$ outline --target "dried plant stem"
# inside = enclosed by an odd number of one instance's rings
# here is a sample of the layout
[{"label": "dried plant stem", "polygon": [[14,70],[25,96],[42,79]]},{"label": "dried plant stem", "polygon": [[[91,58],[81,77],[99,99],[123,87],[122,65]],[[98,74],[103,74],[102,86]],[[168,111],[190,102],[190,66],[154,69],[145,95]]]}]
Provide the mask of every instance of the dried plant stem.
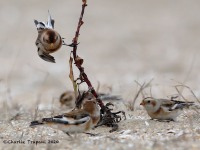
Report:
[{"label": "dried plant stem", "polygon": [[[84,73],[84,68],[82,67],[82,63],[80,63],[80,58],[77,54],[77,47],[79,35],[80,29],[84,22],[83,21],[83,16],[85,11],[85,7],[88,5],[85,3],[83,3],[82,8],[81,14],[79,20],[77,28],[75,35],[75,37],[73,39],[73,44],[77,46],[74,46],[73,48],[73,52],[72,50],[74,62],[77,67],[78,68],[80,72],[80,76],[79,78],[81,81],[81,83],[84,82],[88,85],[89,90],[91,90],[91,93],[97,98],[98,98],[98,96],[90,81],[87,76],[85,72]],[[97,99],[99,104],[99,105],[102,109],[104,106],[103,102],[99,99]]]},{"label": "dried plant stem", "polygon": [[152,78],[148,83],[145,83],[145,82],[141,85],[139,82],[135,81],[140,87],[140,88],[135,96],[133,100],[133,103],[132,103],[134,107],[136,101],[140,94],[141,92],[144,99],[144,95],[143,90],[148,87],[149,87],[151,83],[153,80]]},{"label": "dried plant stem", "polygon": [[182,84],[180,85],[176,85],[175,87],[178,93],[183,99],[187,101],[187,100],[182,94],[178,88],[179,87],[187,88],[191,93],[197,101],[199,104],[200,102],[200,101],[195,94],[191,89],[189,86]]},{"label": "dried plant stem", "polygon": [[[77,29],[75,33],[75,37],[74,37],[72,42],[73,48],[72,52],[73,56],[73,59],[70,55],[70,62],[69,60],[70,66],[70,74],[69,76],[71,80],[73,83],[74,90],[76,93],[77,89],[77,85],[78,87],[78,92],[79,90],[79,85],[85,82],[87,84],[89,92],[91,92],[97,100],[98,103],[101,108],[101,119],[97,126],[105,125],[113,128],[112,129],[110,132],[112,132],[118,129],[118,125],[117,123],[121,121],[122,117],[117,114],[122,113],[125,117],[125,113],[123,111],[115,112],[110,112],[113,110],[107,107],[113,104],[108,104],[104,105],[104,104],[100,98],[99,98],[97,93],[92,85],[85,72],[83,67],[82,66],[84,60],[80,57],[77,55],[77,51],[78,41],[80,29],[84,22],[83,21],[83,17],[85,10],[86,5],[87,7],[86,0],[81,0],[83,1],[81,14],[79,19]],[[78,78],[75,81],[73,73],[72,62],[74,62],[80,73]],[[76,99],[76,108],[80,108],[80,102],[81,104],[84,97],[84,92],[81,96],[79,91],[79,95]],[[80,81],[79,83],[76,81]]]}]

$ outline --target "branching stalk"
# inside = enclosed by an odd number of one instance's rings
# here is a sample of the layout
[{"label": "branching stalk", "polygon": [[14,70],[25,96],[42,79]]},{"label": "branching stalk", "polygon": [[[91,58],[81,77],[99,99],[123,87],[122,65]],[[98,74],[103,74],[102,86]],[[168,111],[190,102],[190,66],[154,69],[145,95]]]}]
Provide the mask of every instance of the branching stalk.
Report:
[{"label": "branching stalk", "polygon": [[[97,126],[105,125],[113,128],[112,129],[110,132],[114,131],[118,129],[118,125],[117,123],[121,121],[122,117],[117,114],[122,113],[125,118],[125,114],[123,111],[115,112],[111,112],[112,109],[111,109],[107,107],[113,104],[108,104],[104,105],[104,104],[100,98],[99,98],[97,93],[93,87],[89,79],[82,66],[84,60],[80,57],[77,54],[78,38],[79,38],[81,26],[84,24],[83,19],[84,14],[86,6],[87,6],[86,0],[81,0],[83,1],[81,13],[78,23],[77,30],[76,28],[75,36],[73,39],[73,49],[72,51],[73,59],[70,55],[70,62],[69,60],[70,66],[70,74],[69,76],[72,81],[75,93],[76,93],[78,86],[78,92],[79,90],[79,85],[85,82],[87,84],[89,92],[91,92],[97,100],[98,103],[101,108],[101,119]],[[73,73],[72,63],[73,61],[75,65],[78,69],[80,73],[78,78],[75,81]],[[84,95],[80,95],[80,91],[78,97],[76,97],[76,108],[80,108],[80,104],[82,101],[84,97]]]}]

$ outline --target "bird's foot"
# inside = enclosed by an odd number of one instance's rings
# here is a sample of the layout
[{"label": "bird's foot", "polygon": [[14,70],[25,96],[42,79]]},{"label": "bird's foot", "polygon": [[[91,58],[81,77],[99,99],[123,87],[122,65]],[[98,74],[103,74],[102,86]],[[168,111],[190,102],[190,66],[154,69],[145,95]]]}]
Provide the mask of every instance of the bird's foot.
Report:
[{"label": "bird's foot", "polygon": [[72,137],[68,132],[64,132],[70,137]]},{"label": "bird's foot", "polygon": [[87,132],[83,132],[86,134],[92,136],[96,136],[100,134],[95,134]]},{"label": "bird's foot", "polygon": [[167,119],[165,120],[157,119],[157,121],[162,122],[167,122],[167,123],[171,122],[175,122],[175,120],[173,119]]},{"label": "bird's foot", "polygon": [[77,44],[73,43],[69,44],[70,45],[66,44],[63,40],[63,45],[71,47],[75,48],[73,47],[78,47],[76,46],[80,43],[75,43]]}]

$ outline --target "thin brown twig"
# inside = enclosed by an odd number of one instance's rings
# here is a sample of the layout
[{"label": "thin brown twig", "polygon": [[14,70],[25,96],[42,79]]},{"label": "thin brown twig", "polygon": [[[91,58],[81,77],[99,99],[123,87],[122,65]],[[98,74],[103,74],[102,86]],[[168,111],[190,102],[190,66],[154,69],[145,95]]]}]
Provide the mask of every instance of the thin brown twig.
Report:
[{"label": "thin brown twig", "polygon": [[150,86],[151,82],[154,80],[152,78],[146,85],[145,81],[143,84],[141,84],[137,81],[135,81],[137,85],[138,84],[140,87],[140,88],[137,92],[133,100],[129,102],[127,102],[129,103],[124,105],[129,109],[129,110],[134,111],[134,106],[136,101],[140,94],[141,93],[144,100],[145,98],[145,94],[143,90],[146,88]]},{"label": "thin brown twig", "polygon": [[[192,94],[199,104],[200,102],[200,101],[195,94],[191,89],[191,88],[183,84],[179,85],[176,85],[175,88],[179,95],[186,101],[188,101],[182,94],[179,90],[178,87],[182,87],[182,89],[185,88],[187,88]],[[198,113],[199,113],[199,110],[195,108],[194,110]]]},{"label": "thin brown twig", "polygon": [[182,93],[178,88],[178,86],[175,86],[175,88],[181,98],[182,97],[186,102],[186,98],[182,95]]},{"label": "thin brown twig", "polygon": [[[175,88],[180,96],[186,101],[188,101],[182,94],[179,90],[178,87],[181,87],[183,92],[184,87],[185,88],[187,88],[192,94],[196,99],[199,103],[199,100],[189,86],[187,86],[181,83],[180,85],[176,85]],[[192,120],[191,116],[190,116],[186,114],[187,118],[188,116],[191,131],[192,133],[192,137],[195,142],[194,128],[193,120]],[[194,110],[198,113],[200,112],[195,108]]]},{"label": "thin brown twig", "polygon": [[[200,102],[200,101],[195,94],[191,89],[191,88],[185,85],[181,84],[182,85],[176,85],[175,88],[178,89],[178,87],[184,87],[188,89],[197,101],[199,104]],[[182,95],[181,93],[181,96],[182,96],[184,100],[186,100]],[[180,93],[177,89],[177,92],[179,92],[179,95]]]},{"label": "thin brown twig", "polygon": [[190,64],[189,63],[189,67],[186,73],[186,75],[183,81],[183,83],[187,83],[186,82],[191,74],[193,69],[194,69],[194,66],[196,58],[196,53],[199,51],[196,50],[193,54],[192,60]]},{"label": "thin brown twig", "polygon": [[39,108],[38,104],[35,109],[35,114],[34,112],[33,120],[36,120],[38,115]]},{"label": "thin brown twig", "polygon": [[[143,89],[141,92],[143,99],[145,98],[145,93]],[[141,88],[142,88],[144,84],[142,85],[137,81],[135,79],[135,83],[137,83],[140,87]],[[139,95],[138,94],[138,96],[139,96]]]},{"label": "thin brown twig", "polygon": [[150,91],[149,89],[150,93],[150,96],[153,97],[152,91],[152,87],[150,85]]},{"label": "thin brown twig", "polygon": [[[133,100],[133,103],[132,103],[134,107],[136,101],[139,96],[139,94],[143,92],[143,90],[149,86],[153,80],[152,78],[147,84],[145,83],[142,84],[143,85],[140,84],[138,85],[142,85],[140,87],[140,88],[135,96]],[[136,83],[138,83],[137,80]]]},{"label": "thin brown twig", "polygon": [[100,82],[98,80],[96,91],[98,93],[101,86]]},{"label": "thin brown twig", "polygon": [[[104,104],[100,98],[99,98],[97,93],[91,83],[87,76],[87,75],[84,70],[84,66],[83,68],[82,65],[84,60],[80,57],[77,54],[77,49],[79,34],[81,27],[84,23],[83,20],[83,16],[85,11],[85,7],[87,6],[86,0],[81,0],[83,1],[81,13],[78,23],[77,29],[75,33],[75,37],[74,37],[72,42],[73,48],[72,53],[73,57],[74,58],[70,57],[71,60],[70,63],[74,62],[80,73],[78,78],[75,81],[72,72],[72,66],[71,69],[70,74],[70,78],[74,84],[73,83],[74,89],[76,89],[75,85],[76,86],[78,86],[78,92],[79,90],[79,85],[83,83],[86,83],[88,87],[88,92],[91,92],[94,96],[96,99],[98,103],[101,108],[101,119],[97,126],[105,125],[113,128],[112,129],[110,132],[112,132],[118,129],[118,127],[117,123],[121,121],[121,116],[117,115],[120,113],[122,113],[124,117],[125,115],[126,114],[122,111],[116,112],[110,112],[113,110],[107,107],[111,104],[108,104],[104,105]],[[76,100],[76,108],[78,108],[79,101],[80,103],[84,97],[84,95],[80,95],[80,92],[79,95]],[[79,83],[76,81],[80,81]]]},{"label": "thin brown twig", "polygon": [[81,14],[79,19],[77,29],[75,35],[75,37],[73,39],[73,44],[77,46],[74,46],[73,49],[73,57],[75,65],[76,65],[80,72],[80,77],[81,81],[86,83],[87,84],[89,89],[90,89],[92,94],[97,98],[98,103],[101,108],[105,107],[104,106],[103,102],[99,99],[98,100],[98,96],[90,81],[87,76],[85,72],[83,66],[82,68],[82,63],[80,63],[80,61],[84,61],[77,55],[77,49],[78,39],[80,34],[79,34],[81,26],[84,24],[83,19],[84,14],[85,10],[85,8],[87,5],[85,1],[83,1]]}]

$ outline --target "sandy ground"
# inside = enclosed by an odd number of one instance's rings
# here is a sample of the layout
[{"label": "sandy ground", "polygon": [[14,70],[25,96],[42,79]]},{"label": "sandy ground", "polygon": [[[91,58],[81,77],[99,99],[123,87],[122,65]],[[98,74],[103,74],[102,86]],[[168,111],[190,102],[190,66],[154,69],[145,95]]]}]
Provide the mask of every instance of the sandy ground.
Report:
[{"label": "sandy ground", "polygon": [[[13,149],[17,147],[26,149],[38,147],[45,149],[63,148],[68,149],[123,149],[200,149],[199,139],[200,137],[199,118],[199,114],[192,110],[186,111],[179,117],[177,122],[158,122],[150,120],[145,111],[137,105],[141,102],[141,94],[137,99],[134,111],[131,111],[123,104],[133,100],[139,88],[137,81],[141,84],[149,82],[153,78],[151,86],[145,90],[145,97],[151,94],[155,97],[160,97],[164,98],[178,93],[173,86],[182,83],[189,86],[198,98],[200,96],[199,87],[200,75],[199,77],[200,59],[199,61],[200,35],[200,2],[196,0],[186,1],[188,0],[177,1],[169,0],[165,1],[155,0],[142,0],[138,1],[134,0],[118,1],[114,0],[88,1],[88,5],[84,18],[85,23],[81,29],[80,42],[78,49],[78,54],[85,59],[84,64],[85,69],[95,88],[99,82],[101,86],[100,91],[115,94],[122,95],[124,101],[116,103],[116,110],[124,110],[127,114],[127,120],[121,122],[119,131],[113,133],[109,133],[109,128],[103,127],[98,128],[91,132],[100,134],[95,137],[89,137],[88,135],[80,134],[69,137],[60,131],[43,127],[32,129],[27,126],[33,118],[38,103],[39,105],[39,113],[38,118],[44,117],[62,112],[59,106],[58,98],[63,91],[72,89],[71,83],[68,77],[69,71],[68,62],[69,58],[70,48],[62,47],[60,51],[54,54],[57,63],[53,64],[45,62],[38,57],[35,44],[37,33],[32,19],[46,20],[48,9],[56,21],[55,28],[65,39],[65,43],[70,43],[74,35],[80,12],[81,5],[81,1],[67,0],[42,2],[38,0],[8,0],[0,0],[0,18],[1,22],[0,35],[0,61],[2,64],[0,71],[0,94],[1,110],[0,121],[1,139],[0,147]],[[40,144],[36,145],[26,143],[25,145],[3,144],[3,140],[10,140],[26,140],[30,139],[43,140],[51,139],[60,141],[56,144]],[[187,99],[196,102],[196,99],[187,88],[181,92]],[[9,120],[19,112],[19,118],[15,118],[11,121]],[[86,89],[86,86],[82,86],[81,89]]]},{"label": "sandy ground", "polygon": [[[153,120],[149,118],[144,110],[139,108],[134,111],[128,111],[124,104],[119,103],[115,103],[115,111],[120,109],[126,110],[127,119],[119,123],[119,130],[113,133],[109,133],[110,128],[106,127],[99,127],[94,130],[90,130],[90,133],[97,134],[96,136],[90,136],[82,133],[78,134],[73,134],[69,136],[61,131],[46,127],[41,126],[36,128],[30,128],[29,125],[33,117],[34,113],[29,111],[25,112],[23,110],[17,111],[19,114],[16,118],[12,118],[12,113],[8,119],[6,114],[2,113],[1,117],[7,118],[7,120],[2,118],[0,126],[1,133],[0,137],[2,141],[1,146],[4,149],[36,149],[40,148],[47,149],[79,149],[77,150],[87,149],[113,150],[130,149],[181,149],[179,150],[186,149],[192,149],[196,150],[200,148],[199,142],[200,138],[200,131],[199,127],[200,119],[199,114],[192,110],[186,111],[180,116],[176,122],[161,122]],[[38,110],[38,119],[42,117],[48,117],[52,115],[59,114],[61,111],[43,110]],[[20,141],[20,144],[7,144],[13,141]],[[44,142],[46,143],[30,143],[32,142]],[[52,141],[52,144],[47,142]],[[22,141],[25,143],[24,145]]]}]

